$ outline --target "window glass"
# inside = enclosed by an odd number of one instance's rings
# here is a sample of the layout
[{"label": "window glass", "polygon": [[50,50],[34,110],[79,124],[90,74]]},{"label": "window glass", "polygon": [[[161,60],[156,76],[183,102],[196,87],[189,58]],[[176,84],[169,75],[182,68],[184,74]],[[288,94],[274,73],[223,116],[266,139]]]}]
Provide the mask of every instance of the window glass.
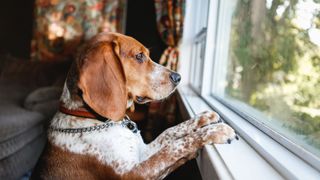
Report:
[{"label": "window glass", "polygon": [[215,61],[227,61],[226,74],[219,79],[214,78],[215,81],[221,81],[224,89],[223,93],[215,93],[213,87],[213,94],[230,103],[239,109],[246,112],[291,140],[319,156],[320,154],[320,0],[238,0],[234,8],[230,23],[229,43],[227,43],[228,55],[225,59],[215,59]]}]

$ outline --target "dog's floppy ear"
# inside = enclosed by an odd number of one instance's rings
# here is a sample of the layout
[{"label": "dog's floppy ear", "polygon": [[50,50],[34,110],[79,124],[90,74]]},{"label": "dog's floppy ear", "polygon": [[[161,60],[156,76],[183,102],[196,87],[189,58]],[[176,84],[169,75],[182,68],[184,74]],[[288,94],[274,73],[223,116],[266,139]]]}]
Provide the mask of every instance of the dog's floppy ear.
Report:
[{"label": "dog's floppy ear", "polygon": [[125,73],[123,69],[121,61],[119,58],[119,44],[115,40],[111,42],[100,42],[95,44],[94,47],[90,47],[90,49],[87,49],[86,53],[83,58],[82,65],[79,72],[80,73],[79,78],[78,86],[82,91],[82,97],[87,105],[97,113],[102,116],[114,120],[120,120],[124,117],[126,109],[127,101],[127,93]]}]

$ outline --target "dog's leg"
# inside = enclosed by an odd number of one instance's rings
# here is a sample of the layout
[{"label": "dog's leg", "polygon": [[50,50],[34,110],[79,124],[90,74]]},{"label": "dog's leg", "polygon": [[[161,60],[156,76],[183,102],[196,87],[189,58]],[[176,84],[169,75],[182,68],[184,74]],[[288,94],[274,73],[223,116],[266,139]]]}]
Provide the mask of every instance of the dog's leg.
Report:
[{"label": "dog's leg", "polygon": [[130,172],[125,175],[125,179],[129,179],[134,177],[144,179],[162,179],[168,174],[181,165],[187,161],[195,157],[197,150],[202,147],[206,144],[219,143],[228,143],[237,136],[236,135],[233,129],[227,125],[223,123],[213,124],[203,127],[197,131],[191,134],[187,135],[168,144],[162,147],[155,153],[146,160],[139,164],[134,167]]}]

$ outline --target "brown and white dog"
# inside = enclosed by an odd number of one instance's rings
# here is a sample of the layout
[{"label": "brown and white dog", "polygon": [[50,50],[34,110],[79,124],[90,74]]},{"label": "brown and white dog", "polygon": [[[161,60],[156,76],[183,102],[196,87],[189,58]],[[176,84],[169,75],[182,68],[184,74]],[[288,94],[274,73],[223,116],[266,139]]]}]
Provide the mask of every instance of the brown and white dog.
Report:
[{"label": "brown and white dog", "polygon": [[218,114],[211,112],[205,112],[194,118],[166,130],[148,145],[144,143],[139,132],[134,128],[134,124],[125,118],[126,109],[134,102],[139,103],[144,103],[165,98],[173,92],[180,80],[180,75],[152,61],[149,56],[149,51],[141,43],[130,37],[115,33],[101,33],[94,37],[81,52],[79,56],[73,64],[68,74],[61,99],[62,106],[52,120],[48,135],[48,144],[32,176],[35,179],[162,179],[171,172],[189,160],[195,157],[198,150],[207,144],[218,143],[228,143],[236,137],[234,130],[220,121]]}]

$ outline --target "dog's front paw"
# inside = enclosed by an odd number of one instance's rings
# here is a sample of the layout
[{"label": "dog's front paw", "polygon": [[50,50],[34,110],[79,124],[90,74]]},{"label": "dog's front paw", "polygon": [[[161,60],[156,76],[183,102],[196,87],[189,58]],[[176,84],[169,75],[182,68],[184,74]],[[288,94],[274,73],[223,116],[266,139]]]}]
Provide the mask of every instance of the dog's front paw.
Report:
[{"label": "dog's front paw", "polygon": [[208,125],[213,124],[214,124],[222,122],[222,120],[221,120],[219,115],[216,112],[212,111],[207,111],[203,112],[197,115],[198,118],[197,125],[198,128],[201,128]]},{"label": "dog's front paw", "polygon": [[232,140],[237,139],[238,141],[238,137],[233,129],[228,125],[224,123],[220,123],[218,124],[214,124],[204,127],[200,133],[201,138],[202,142],[202,145],[209,144],[226,144],[226,143],[230,144]]}]

